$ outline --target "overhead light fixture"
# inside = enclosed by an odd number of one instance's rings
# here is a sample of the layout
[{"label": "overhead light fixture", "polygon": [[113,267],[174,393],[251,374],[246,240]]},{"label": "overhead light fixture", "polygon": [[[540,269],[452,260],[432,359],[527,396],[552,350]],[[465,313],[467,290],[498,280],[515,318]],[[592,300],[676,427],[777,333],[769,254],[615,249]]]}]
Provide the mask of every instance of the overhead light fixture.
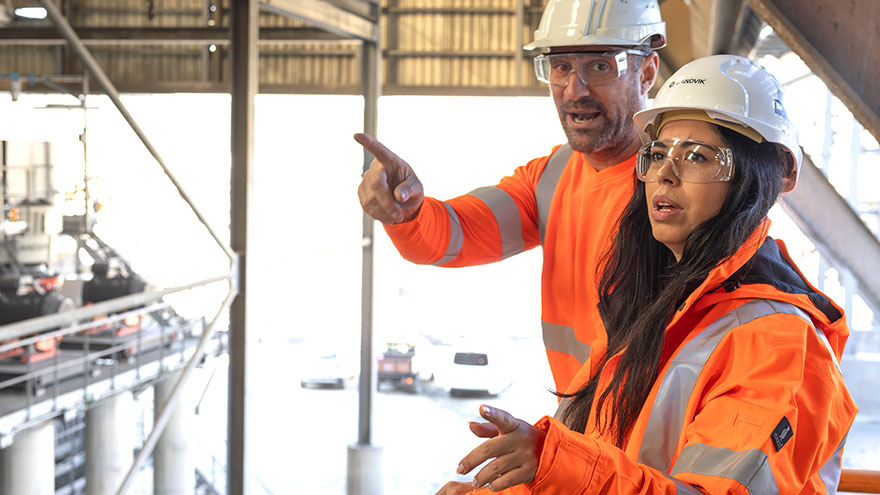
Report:
[{"label": "overhead light fixture", "polygon": [[24,18],[33,19],[45,19],[47,15],[46,9],[41,7],[24,7],[20,8],[16,8],[14,11],[15,16]]},{"label": "overhead light fixture", "polygon": [[759,40],[763,40],[767,38],[771,35],[772,35],[774,31],[772,27],[769,25],[764,25],[759,34]]}]

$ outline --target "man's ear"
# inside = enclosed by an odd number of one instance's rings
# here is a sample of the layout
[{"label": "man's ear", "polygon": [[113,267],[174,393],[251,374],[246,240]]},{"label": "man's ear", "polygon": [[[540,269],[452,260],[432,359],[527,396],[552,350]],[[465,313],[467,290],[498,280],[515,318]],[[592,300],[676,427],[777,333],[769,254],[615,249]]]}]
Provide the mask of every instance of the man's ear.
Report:
[{"label": "man's ear", "polygon": [[642,95],[646,95],[654,83],[658,74],[659,66],[659,57],[656,52],[652,51],[648,56],[644,57],[640,69],[640,90]]}]

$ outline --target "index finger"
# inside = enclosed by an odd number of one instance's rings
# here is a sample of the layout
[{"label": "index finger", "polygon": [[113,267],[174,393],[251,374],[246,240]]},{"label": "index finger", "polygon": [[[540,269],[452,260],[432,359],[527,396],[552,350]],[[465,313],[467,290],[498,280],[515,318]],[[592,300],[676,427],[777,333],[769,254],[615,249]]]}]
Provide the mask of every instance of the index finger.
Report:
[{"label": "index finger", "polygon": [[364,133],[357,133],[353,135],[355,140],[365,148],[380,162],[385,165],[402,160],[398,156],[373,137]]},{"label": "index finger", "polygon": [[489,421],[497,427],[500,434],[509,433],[517,429],[519,425],[519,421],[507,412],[501,409],[491,407],[487,405],[482,405],[480,408],[480,412],[481,416]]}]

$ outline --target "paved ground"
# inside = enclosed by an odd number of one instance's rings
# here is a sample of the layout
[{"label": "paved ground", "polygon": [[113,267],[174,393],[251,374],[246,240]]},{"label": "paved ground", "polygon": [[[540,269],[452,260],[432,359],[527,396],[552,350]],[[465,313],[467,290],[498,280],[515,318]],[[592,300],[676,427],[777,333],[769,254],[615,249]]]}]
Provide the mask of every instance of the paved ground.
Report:
[{"label": "paved ground", "polygon": [[[255,366],[251,376],[250,439],[249,454],[250,494],[286,494],[301,493],[340,495],[345,493],[347,446],[357,440],[357,386],[351,383],[341,390],[300,388],[295,347],[286,344],[260,347],[261,359],[251,361]],[[446,480],[467,479],[453,474],[458,460],[480,442],[467,430],[467,421],[478,419],[477,408],[483,403],[493,404],[531,422],[555,410],[555,398],[544,388],[550,381],[540,341],[514,342],[509,350],[522,357],[522,366],[510,370],[515,384],[497,397],[451,397],[435,384],[427,384],[423,394],[415,395],[401,392],[383,391],[375,395],[373,435],[374,443],[383,447],[384,493],[388,495],[433,494]],[[218,414],[225,413],[225,384],[223,373],[218,372],[204,399],[199,424],[201,443],[219,459],[224,459],[225,426]],[[857,421],[850,434],[844,460],[845,467],[880,469],[880,417],[865,416]]]}]

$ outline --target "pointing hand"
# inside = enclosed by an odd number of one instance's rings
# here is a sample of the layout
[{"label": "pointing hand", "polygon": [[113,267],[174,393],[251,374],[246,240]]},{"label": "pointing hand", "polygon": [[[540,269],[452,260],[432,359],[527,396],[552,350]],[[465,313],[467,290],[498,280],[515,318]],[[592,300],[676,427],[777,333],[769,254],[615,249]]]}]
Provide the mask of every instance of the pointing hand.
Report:
[{"label": "pointing hand", "polygon": [[408,163],[392,152],[374,138],[366,134],[359,133],[354,135],[355,140],[375,156],[370,167],[364,174],[358,189],[358,194],[362,208],[369,215],[385,224],[395,224],[409,221],[415,217],[424,199],[423,186]]}]

